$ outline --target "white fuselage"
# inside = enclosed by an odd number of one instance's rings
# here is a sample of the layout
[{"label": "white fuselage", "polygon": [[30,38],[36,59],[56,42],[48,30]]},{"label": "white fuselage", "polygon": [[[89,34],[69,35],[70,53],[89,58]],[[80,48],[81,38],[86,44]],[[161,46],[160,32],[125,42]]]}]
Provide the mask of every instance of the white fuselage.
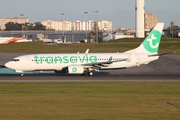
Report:
[{"label": "white fuselage", "polygon": [[7,67],[13,69],[17,72],[26,71],[59,71],[68,66],[75,65],[79,65],[84,66],[84,68],[89,67],[88,64],[98,63],[99,62],[103,62],[112,61],[112,64],[108,64],[105,66],[100,66],[100,69],[120,69],[127,68],[135,66],[138,66],[142,64],[146,64],[159,58],[157,57],[159,56],[149,57],[148,58],[148,54],[134,54],[134,56],[132,59],[128,60],[126,60],[130,54],[128,53],[92,53],[84,54],[86,53],[77,54],[79,53],[73,54],[74,53],[70,54],[36,54],[26,55],[14,58],[13,60],[7,63],[6,64]]}]

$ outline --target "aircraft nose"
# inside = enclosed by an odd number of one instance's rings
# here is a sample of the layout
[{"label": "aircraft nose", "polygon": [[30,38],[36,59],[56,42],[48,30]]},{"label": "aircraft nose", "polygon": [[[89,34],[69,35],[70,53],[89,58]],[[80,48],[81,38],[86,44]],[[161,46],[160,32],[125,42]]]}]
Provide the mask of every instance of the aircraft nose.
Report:
[{"label": "aircraft nose", "polygon": [[13,62],[8,62],[4,65],[8,68],[12,68],[13,66]]}]

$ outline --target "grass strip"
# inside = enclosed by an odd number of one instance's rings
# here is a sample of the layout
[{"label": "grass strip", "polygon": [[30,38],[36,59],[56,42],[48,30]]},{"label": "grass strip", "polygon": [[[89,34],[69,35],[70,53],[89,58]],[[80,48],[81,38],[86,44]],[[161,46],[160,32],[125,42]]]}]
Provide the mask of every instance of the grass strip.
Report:
[{"label": "grass strip", "polygon": [[[82,52],[82,53],[86,51],[86,49],[90,49],[90,52],[123,52],[128,50],[133,49],[139,46],[143,40],[144,39],[120,39],[118,40],[114,40],[106,42],[100,43],[85,43],[79,44],[61,45],[57,45],[49,46],[42,42],[37,42],[19,43],[14,43],[2,45],[0,45],[0,52],[50,52],[48,53],[54,52],[58,53],[69,52],[74,53],[78,52]],[[160,53],[165,52],[176,52],[176,54],[180,54],[180,39],[177,39],[163,38],[160,45],[159,51]]]},{"label": "grass strip", "polygon": [[62,119],[71,120],[107,120],[112,119],[117,120],[121,119],[134,120],[155,119],[166,120],[172,119],[174,120],[180,118],[180,82],[161,82],[159,83],[155,82],[128,83],[124,82],[110,83],[106,82],[102,83],[70,83],[0,83],[0,119],[7,120],[17,120],[40,119],[47,120],[51,119],[56,120]]}]

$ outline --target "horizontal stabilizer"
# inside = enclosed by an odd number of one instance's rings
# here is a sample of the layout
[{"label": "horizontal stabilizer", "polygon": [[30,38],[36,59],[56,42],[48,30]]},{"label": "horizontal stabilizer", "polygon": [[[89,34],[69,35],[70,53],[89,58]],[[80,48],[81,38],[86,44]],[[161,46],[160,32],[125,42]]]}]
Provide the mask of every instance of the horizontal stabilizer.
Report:
[{"label": "horizontal stabilizer", "polygon": [[156,54],[148,55],[148,57],[159,56],[170,54],[175,53],[173,52],[169,52],[167,53],[160,53]]}]

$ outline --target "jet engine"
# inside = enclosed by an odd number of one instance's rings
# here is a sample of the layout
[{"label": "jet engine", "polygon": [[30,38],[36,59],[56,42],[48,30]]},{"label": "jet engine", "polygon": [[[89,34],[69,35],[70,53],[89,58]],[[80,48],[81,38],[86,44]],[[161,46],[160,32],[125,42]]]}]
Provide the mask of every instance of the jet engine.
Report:
[{"label": "jet engine", "polygon": [[67,67],[68,71],[68,74],[83,74],[84,72],[84,68],[82,66],[72,65],[74,66],[69,66]]}]

